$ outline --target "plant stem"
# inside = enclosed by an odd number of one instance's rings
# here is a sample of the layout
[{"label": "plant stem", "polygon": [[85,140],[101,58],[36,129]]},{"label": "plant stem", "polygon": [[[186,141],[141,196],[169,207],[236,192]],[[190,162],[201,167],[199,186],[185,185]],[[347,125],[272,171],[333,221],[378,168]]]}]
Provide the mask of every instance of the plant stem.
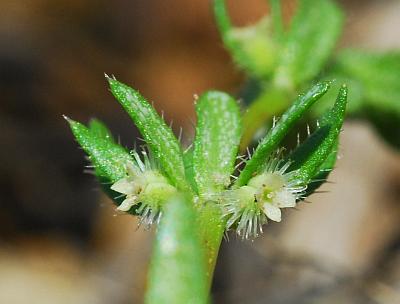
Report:
[{"label": "plant stem", "polygon": [[206,203],[199,211],[198,224],[200,228],[200,233],[204,246],[205,251],[206,267],[206,273],[208,281],[208,288],[211,288],[212,281],[217,258],[224,231],[224,224],[221,218],[221,214],[220,207],[214,203]]},{"label": "plant stem", "polygon": [[271,14],[273,22],[274,30],[275,34],[279,41],[283,39],[284,31],[282,16],[282,12],[280,0],[270,0],[269,2],[270,4]]},{"label": "plant stem", "polygon": [[279,115],[288,107],[290,100],[290,95],[287,91],[272,87],[267,89],[256,98],[247,109],[247,111],[243,117],[243,134],[240,146],[241,153],[243,153],[251,143],[256,132],[265,125],[268,121],[272,121],[272,117]]}]

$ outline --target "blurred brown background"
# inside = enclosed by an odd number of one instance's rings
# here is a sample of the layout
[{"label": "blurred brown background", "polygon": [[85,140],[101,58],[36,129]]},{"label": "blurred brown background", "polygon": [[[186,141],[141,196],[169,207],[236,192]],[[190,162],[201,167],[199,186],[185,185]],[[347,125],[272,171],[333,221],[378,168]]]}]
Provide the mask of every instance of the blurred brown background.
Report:
[{"label": "blurred brown background", "polygon": [[[141,303],[145,286],[146,271],[153,233],[136,229],[137,223],[133,217],[116,215],[111,202],[100,193],[92,176],[83,173],[85,162],[83,152],[78,149],[61,115],[66,114],[77,120],[85,121],[94,116],[106,122],[125,145],[132,147],[137,132],[106,88],[103,73],[109,73],[140,90],[178,128],[183,125],[187,139],[192,135],[193,109],[193,95],[212,88],[238,93],[244,76],[234,68],[219,39],[212,17],[209,0],[142,1],[45,0],[1,1],[0,5],[0,185],[0,303],[100,303]],[[311,197],[312,204],[301,204],[299,211],[287,212],[283,223],[266,227],[264,236],[252,243],[235,240],[223,244],[213,289],[214,303],[400,303],[400,155],[385,145],[367,123],[353,121],[346,124],[342,138],[341,160],[331,179],[334,183],[324,186],[329,192]],[[379,49],[400,48],[400,1],[370,1],[340,1],[349,19],[341,45]],[[230,10],[236,24],[244,26],[269,12],[265,0],[237,1],[231,0]],[[296,4],[292,1],[284,1],[285,11],[289,15]]]}]

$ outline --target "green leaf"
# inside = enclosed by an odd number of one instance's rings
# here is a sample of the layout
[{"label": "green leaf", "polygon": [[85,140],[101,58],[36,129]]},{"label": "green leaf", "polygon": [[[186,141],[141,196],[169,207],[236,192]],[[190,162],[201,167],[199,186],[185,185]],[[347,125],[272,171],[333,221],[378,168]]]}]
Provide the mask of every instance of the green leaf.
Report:
[{"label": "green leaf", "polygon": [[[358,108],[360,114],[365,114],[387,141],[399,148],[400,144],[400,51],[394,51],[381,54],[358,50],[353,50],[349,49],[341,52],[338,56],[334,68],[334,72],[343,74],[354,82],[358,83],[362,94],[362,107]],[[351,101],[350,105],[353,103],[352,96],[348,96]]]},{"label": "green leaf", "polygon": [[337,73],[330,71],[324,79],[328,80],[332,80],[331,88],[321,99],[310,111],[310,116],[315,119],[323,115],[327,111],[331,108],[332,102],[336,97],[338,91],[343,83],[344,83],[351,89],[348,93],[348,101],[346,109],[346,116],[360,117],[363,110],[363,102],[364,95],[362,85],[360,82],[351,77],[345,75],[341,73]]},{"label": "green leaf", "polygon": [[248,160],[236,183],[236,186],[244,186],[252,176],[258,173],[264,164],[269,155],[277,148],[279,144],[292,127],[303,115],[311,106],[311,105],[329,90],[329,82],[322,82],[315,85],[304,94],[300,95],[293,104],[282,116],[274,128],[270,129],[266,135],[261,141],[257,147],[250,160]]},{"label": "green leaf", "polygon": [[339,72],[360,82],[364,91],[366,102],[380,108],[385,108],[400,112],[400,52],[390,52],[383,54],[378,54],[359,50],[350,49],[340,52],[336,59],[334,71]]},{"label": "green leaf", "polygon": [[311,134],[307,137],[305,141],[300,144],[288,157],[288,159],[291,163],[290,168],[289,166],[288,171],[292,171],[297,170],[302,166],[313,153],[324,141],[328,136],[331,128],[331,124],[327,124],[321,125]]},{"label": "green leaf", "polygon": [[[331,124],[325,124],[319,126],[316,131],[315,131],[300,145],[288,156],[288,160],[292,163],[288,169],[289,172],[297,170],[302,167],[305,163],[319,147],[321,145],[322,145],[329,135],[329,132],[331,128]],[[321,166],[317,169],[315,174],[312,178],[308,185],[305,196],[309,196],[310,195],[325,182],[329,174],[333,169],[336,162],[337,157],[338,145],[338,141],[337,139],[332,148],[332,150],[328,156],[324,161]]]},{"label": "green leaf", "polygon": [[298,10],[293,18],[283,47],[280,51],[280,55],[278,62],[274,79],[275,84],[279,87],[286,87],[292,89],[303,83],[311,80],[318,75],[330,56],[334,48],[342,28],[343,18],[341,10],[330,0],[321,0],[317,1],[311,0],[300,0]]},{"label": "green leaf", "polygon": [[107,78],[109,82],[112,93],[132,119],[144,138],[144,139],[159,162],[166,175],[174,185],[182,190],[187,190],[189,187],[185,179],[185,171],[180,143],[174,135],[171,129],[157,113],[153,107],[135,90],[124,84],[112,78]]},{"label": "green leaf", "polygon": [[181,304],[206,304],[208,298],[206,273],[204,253],[197,228],[195,212],[190,202],[179,197],[169,201],[165,206],[165,210],[157,234],[150,267],[148,286],[145,303],[150,304],[168,303]]},{"label": "green leaf", "polygon": [[[133,160],[131,156],[126,149],[115,143],[111,133],[103,123],[98,120],[91,120],[88,128],[82,124],[65,117],[67,120],[76,139],[80,145],[88,155],[90,160],[94,166],[94,172],[97,179],[103,190],[107,195],[117,206],[121,204],[124,199],[121,195],[110,188],[112,184],[126,176],[126,171],[125,167],[126,163]],[[134,206],[137,208],[131,208],[130,213],[134,215],[138,206]]]},{"label": "green leaf", "polygon": [[318,170],[318,171],[314,176],[308,186],[306,190],[305,196],[308,196],[314,193],[322,184],[326,182],[331,171],[333,170],[336,163],[338,150],[338,141],[336,141],[336,142],[327,158]]},{"label": "green leaf", "polygon": [[193,146],[192,146],[185,151],[184,150],[183,157],[186,177],[192,187],[193,190],[197,193],[198,191],[197,186],[195,180],[195,175],[193,163]]},{"label": "green leaf", "polygon": [[[335,103],[331,110],[327,112],[321,120],[319,129],[302,145],[298,148],[301,152],[297,151],[291,158],[297,166],[288,169],[293,170],[297,169],[297,173],[292,178],[301,184],[308,185],[320,172],[321,166],[334,154],[337,149],[337,142],[342,126],[344,120],[347,101],[347,87],[342,85]],[[332,158],[325,166],[329,166],[332,162]]]},{"label": "green leaf", "polygon": [[96,135],[84,125],[68,118],[66,118],[76,139],[80,145],[89,156],[90,160],[96,168],[101,174],[112,182],[114,182],[125,177],[126,173],[125,167],[127,162],[132,161],[130,154],[122,147],[105,138]]},{"label": "green leaf", "polygon": [[226,188],[230,183],[230,176],[233,172],[241,134],[241,125],[239,108],[235,100],[227,94],[215,91],[210,91],[203,94],[199,99],[196,105],[197,119],[196,135],[194,143],[193,163],[196,183],[200,194],[211,193]]},{"label": "green leaf", "polygon": [[113,143],[115,143],[114,139],[110,131],[100,120],[96,119],[91,119],[89,122],[88,126],[90,130],[95,136],[108,140]]},{"label": "green leaf", "polygon": [[277,52],[277,42],[273,36],[271,25],[270,18],[266,17],[262,19],[254,25],[243,27],[236,27],[232,26],[225,4],[225,0],[214,0],[214,12],[218,28],[222,37],[225,46],[230,52],[236,64],[254,76],[261,78],[266,78],[271,74],[276,62]]}]

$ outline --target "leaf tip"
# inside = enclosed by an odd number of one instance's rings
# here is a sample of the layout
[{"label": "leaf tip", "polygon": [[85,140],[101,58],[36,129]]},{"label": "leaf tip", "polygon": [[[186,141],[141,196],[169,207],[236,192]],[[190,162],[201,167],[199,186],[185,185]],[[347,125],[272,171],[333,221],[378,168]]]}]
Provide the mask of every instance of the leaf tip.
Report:
[{"label": "leaf tip", "polygon": [[327,81],[323,81],[317,84],[321,89],[324,93],[329,90],[331,86],[334,82],[336,80],[325,80]]},{"label": "leaf tip", "polygon": [[109,76],[108,74],[104,73],[106,79],[110,87],[111,91],[114,91],[119,84],[120,86],[120,82],[116,79],[114,75]]},{"label": "leaf tip", "polygon": [[80,126],[82,125],[78,122],[63,114],[62,117],[66,120],[69,125],[69,126],[74,133],[74,130]]},{"label": "leaf tip", "polygon": [[348,92],[348,88],[346,84],[342,84],[339,90],[338,97],[337,96],[338,103],[340,103],[344,105],[348,104],[347,103]]},{"label": "leaf tip", "polygon": [[69,123],[71,124],[72,120],[73,119],[70,119],[67,115],[63,114],[62,115],[63,119],[64,119]]},{"label": "leaf tip", "polygon": [[106,80],[110,82],[111,81],[116,81],[116,79],[114,75],[113,74],[110,76],[106,73],[104,71],[104,75],[106,79]]}]

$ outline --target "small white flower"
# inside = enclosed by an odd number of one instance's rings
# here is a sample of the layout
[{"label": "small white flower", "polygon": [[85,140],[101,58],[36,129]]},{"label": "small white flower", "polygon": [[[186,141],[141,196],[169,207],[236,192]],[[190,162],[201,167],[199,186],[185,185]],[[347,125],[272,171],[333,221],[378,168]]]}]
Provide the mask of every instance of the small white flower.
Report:
[{"label": "small white flower", "polygon": [[137,153],[133,151],[133,156],[136,162],[130,162],[126,164],[126,177],[119,180],[112,185],[111,189],[124,195],[125,195],[125,199],[117,208],[118,211],[129,212],[133,206],[138,205],[138,208],[134,211],[142,217],[140,223],[144,223],[147,227],[154,223],[158,223],[161,217],[162,212],[161,210],[162,204],[176,192],[176,188],[169,184],[167,178],[162,175],[153,161],[149,157],[143,150],[144,160],[143,162]]},{"label": "small white flower", "polygon": [[[277,172],[269,173],[271,172],[264,173],[253,178],[249,181],[248,185],[256,189],[255,197],[257,202],[259,203],[263,211],[268,218],[279,223],[281,220],[281,208],[288,208],[296,206],[296,199],[298,198],[297,191],[293,191],[294,189],[287,186],[287,182],[284,174]],[[303,186],[301,188],[295,190],[303,190]]]},{"label": "small white flower", "polygon": [[262,173],[250,179],[247,185],[234,190],[226,191],[223,195],[223,199],[224,215],[227,220],[227,229],[236,226],[236,232],[243,238],[256,238],[262,231],[262,225],[266,223],[268,219],[278,222],[281,222],[281,208],[291,208],[296,206],[296,201],[301,199],[307,186],[300,185],[295,181],[290,178],[294,172],[285,173],[290,166],[289,162],[285,163],[280,159],[278,154],[276,158],[269,160]]}]

